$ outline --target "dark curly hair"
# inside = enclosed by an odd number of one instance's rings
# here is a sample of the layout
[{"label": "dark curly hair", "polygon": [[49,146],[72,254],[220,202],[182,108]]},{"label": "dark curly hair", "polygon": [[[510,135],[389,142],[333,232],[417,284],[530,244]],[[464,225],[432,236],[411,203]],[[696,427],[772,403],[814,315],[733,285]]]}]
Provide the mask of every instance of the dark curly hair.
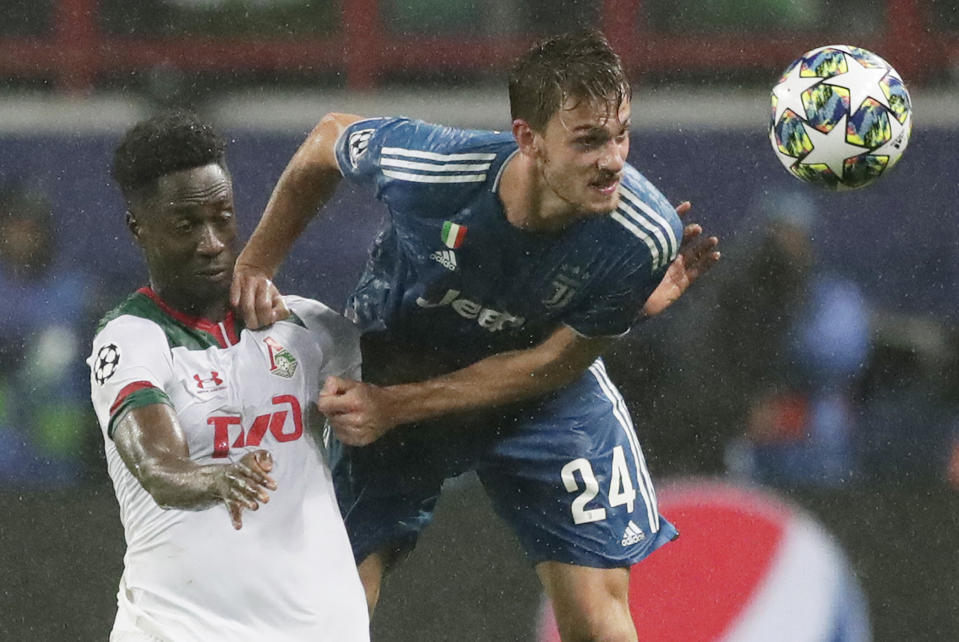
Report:
[{"label": "dark curly hair", "polygon": [[617,110],[624,101],[631,98],[631,88],[620,59],[601,32],[593,29],[579,31],[550,37],[536,43],[515,62],[509,77],[509,96],[512,119],[524,119],[534,130],[543,131],[550,119],[562,106],[568,97],[602,103],[611,102]]},{"label": "dark curly hair", "polygon": [[143,195],[154,187],[157,179],[169,173],[215,163],[225,168],[225,142],[211,125],[201,120],[195,113],[180,108],[161,113],[138,123],[126,132],[115,151],[111,173],[128,201]]}]

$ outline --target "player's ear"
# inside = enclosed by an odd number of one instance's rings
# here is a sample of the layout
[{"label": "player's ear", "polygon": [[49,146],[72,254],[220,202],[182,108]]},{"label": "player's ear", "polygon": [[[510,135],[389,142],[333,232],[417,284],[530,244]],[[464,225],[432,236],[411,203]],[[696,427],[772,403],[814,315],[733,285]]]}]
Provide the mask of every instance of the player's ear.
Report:
[{"label": "player's ear", "polygon": [[140,234],[141,228],[135,216],[132,211],[128,209],[125,213],[125,221],[127,226],[134,238],[138,243],[141,239]]},{"label": "player's ear", "polygon": [[514,119],[512,126],[512,133],[519,147],[519,151],[525,155],[531,156],[536,154],[538,150],[537,145],[537,136],[528,122],[522,119]]}]

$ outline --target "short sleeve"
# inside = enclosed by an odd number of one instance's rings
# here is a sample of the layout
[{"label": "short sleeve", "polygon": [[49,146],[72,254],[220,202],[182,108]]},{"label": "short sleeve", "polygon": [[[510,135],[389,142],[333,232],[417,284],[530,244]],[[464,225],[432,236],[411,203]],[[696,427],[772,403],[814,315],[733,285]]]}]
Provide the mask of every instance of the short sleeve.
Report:
[{"label": "short sleeve", "polygon": [[351,124],[343,131],[335,144],[335,156],[341,172],[343,176],[353,181],[362,182],[374,181],[379,167],[379,159],[385,142],[390,136],[390,125],[401,122],[393,118],[375,118],[357,121]]},{"label": "short sleeve", "polygon": [[130,316],[121,316],[107,324],[96,336],[87,363],[90,369],[91,399],[101,428],[107,437],[112,438],[116,422],[130,409],[158,403],[172,404],[166,390],[173,377],[171,357],[165,335],[157,325],[147,320]]},{"label": "short sleeve", "polygon": [[351,321],[318,301],[293,296],[283,297],[290,308],[294,309],[314,338],[320,349],[321,359],[319,366],[319,379],[321,383],[328,376],[338,376],[357,380],[361,379],[360,329]]},{"label": "short sleeve", "polygon": [[497,156],[496,149],[505,138],[500,134],[452,128],[404,118],[378,118],[358,121],[347,126],[335,144],[335,154],[341,173],[349,180],[373,186],[376,199],[387,204],[393,214],[427,217],[454,209],[476,190],[482,189],[491,174],[491,167]]},{"label": "short sleeve", "polygon": [[597,286],[572,309],[564,322],[577,332],[585,336],[618,336],[626,333],[637,322],[645,302],[662,280],[670,264],[677,256],[682,239],[683,227],[678,215],[666,198],[639,173],[630,167],[625,174],[618,207],[609,216],[605,223],[611,231],[611,246],[620,248],[609,254],[615,257],[606,264],[602,278],[596,279]]},{"label": "short sleeve", "polygon": [[594,293],[564,319],[564,323],[578,334],[587,337],[614,337],[626,334],[637,321],[647,299],[660,282],[665,272],[665,266],[652,272],[650,262],[647,261],[638,265],[630,272],[622,273],[619,278],[610,282],[606,288]]}]

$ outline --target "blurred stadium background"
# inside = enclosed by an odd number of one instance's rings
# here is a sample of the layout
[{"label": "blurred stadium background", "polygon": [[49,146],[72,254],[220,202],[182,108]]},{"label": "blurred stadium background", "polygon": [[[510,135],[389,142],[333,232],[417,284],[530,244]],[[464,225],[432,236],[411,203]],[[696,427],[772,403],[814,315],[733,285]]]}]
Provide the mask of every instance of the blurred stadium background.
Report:
[{"label": "blurred stadium background", "polygon": [[[591,24],[605,30],[635,79],[632,162],[674,201],[692,200],[697,219],[723,238],[725,260],[715,272],[663,318],[644,325],[619,344],[607,362],[631,407],[653,474],[664,486],[704,478],[759,486],[818,521],[844,555],[864,595],[875,640],[959,640],[959,232],[954,220],[959,184],[959,2],[938,0],[216,0],[4,0],[0,33],[0,432],[0,639],[106,639],[124,550],[118,514],[89,404],[84,356],[97,317],[145,280],[145,271],[122,223],[123,205],[108,176],[112,148],[126,126],[166,105],[188,105],[213,119],[232,140],[228,151],[244,233],[250,232],[289,156],[316,121],[329,109],[371,115],[402,114],[460,126],[508,128],[505,71],[510,59],[538,36]],[[902,74],[913,96],[915,117],[911,147],[891,174],[862,192],[831,194],[801,185],[779,166],[766,140],[769,89],[789,62],[806,50],[833,42],[859,45],[882,55]],[[473,478],[451,482],[436,519],[412,557],[389,581],[373,626],[376,640],[535,640],[541,592],[514,539],[495,519]],[[343,188],[327,218],[313,226],[284,267],[280,286],[337,305],[344,301],[383,211],[368,195]],[[704,608],[702,596],[680,595],[691,618]],[[740,533],[716,533],[719,548]]]}]

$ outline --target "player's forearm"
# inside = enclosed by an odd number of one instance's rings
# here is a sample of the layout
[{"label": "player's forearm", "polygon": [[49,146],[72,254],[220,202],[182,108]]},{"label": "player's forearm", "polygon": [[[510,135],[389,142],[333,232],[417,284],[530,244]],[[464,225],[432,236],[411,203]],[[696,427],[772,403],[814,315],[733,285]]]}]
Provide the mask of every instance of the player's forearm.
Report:
[{"label": "player's forearm", "polygon": [[392,396],[391,407],[397,414],[397,423],[408,423],[476,409],[505,405],[543,395],[570,384],[583,374],[608,344],[606,339],[573,340],[568,330],[563,330],[535,348],[502,353],[485,358],[466,368],[421,382],[387,387],[386,391]]},{"label": "player's forearm", "polygon": [[313,217],[332,196],[341,177],[335,156],[335,143],[343,129],[357,117],[338,114],[328,114],[320,122],[301,145],[285,169],[276,185],[262,217],[249,242],[238,259],[238,264],[261,268],[270,274],[274,274],[296,240]]},{"label": "player's forearm", "polygon": [[422,382],[390,386],[388,390],[393,399],[392,406],[400,423],[410,423],[451,414],[512,403],[544,394],[568,384],[582,373],[563,369],[549,368],[524,355],[515,353],[505,353],[483,360],[462,370]]},{"label": "player's forearm", "polygon": [[138,479],[143,487],[153,498],[160,507],[169,509],[200,510],[210,507],[219,501],[217,479],[222,472],[223,465],[198,465],[191,461],[151,462],[142,467],[142,472]]},{"label": "player's forearm", "polygon": [[314,163],[309,157],[303,157],[298,153],[279,179],[261,219],[247,245],[238,258],[238,264],[261,268],[271,275],[275,274],[293,244],[316,213],[331,197],[340,179],[339,170]]},{"label": "player's forearm", "polygon": [[210,506],[218,500],[216,478],[220,465],[199,465],[189,457],[189,451],[172,409],[164,404],[152,404],[130,410],[117,424],[113,436],[114,443],[121,458],[133,475],[161,507],[198,510]]}]

